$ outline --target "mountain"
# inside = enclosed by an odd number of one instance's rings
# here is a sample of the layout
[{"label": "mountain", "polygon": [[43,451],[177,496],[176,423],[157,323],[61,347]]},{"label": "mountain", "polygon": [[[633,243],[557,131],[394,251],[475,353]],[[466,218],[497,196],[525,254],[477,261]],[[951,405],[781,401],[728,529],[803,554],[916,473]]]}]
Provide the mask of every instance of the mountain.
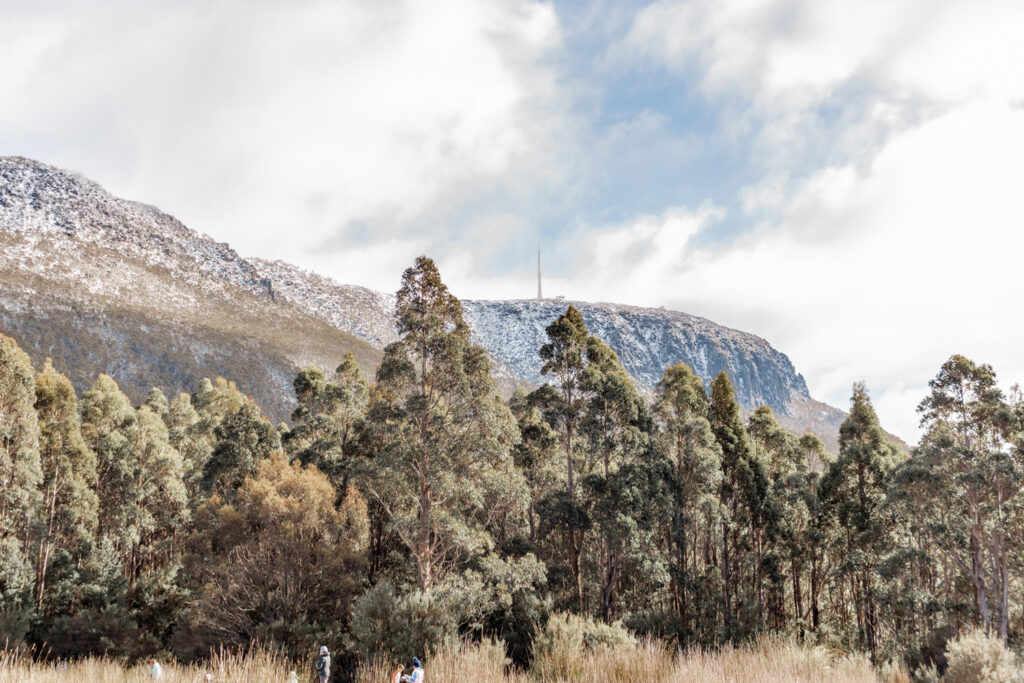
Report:
[{"label": "mountain", "polygon": [[[0,330],[15,337],[37,364],[47,357],[83,391],[100,371],[111,374],[136,402],[154,385],[171,392],[191,389],[202,376],[224,375],[255,398],[274,419],[286,419],[293,405],[291,382],[296,369],[311,364],[330,370],[351,350],[366,373],[371,376],[386,344],[397,338],[391,317],[394,296],[336,281],[282,262],[240,257],[230,246],[201,235],[156,208],[115,197],[85,178],[25,158],[0,157]],[[582,313],[590,329],[618,352],[625,367],[645,390],[652,390],[666,365],[685,361],[707,382],[722,369],[730,373],[744,408],[769,404],[791,430],[815,430],[834,446],[842,412],[814,400],[789,359],[761,338],[680,312],[603,303],[572,302]],[[502,388],[542,383],[537,352],[545,337],[544,328],[571,303],[561,300],[465,301],[464,313],[475,340],[490,352]]]},{"label": "mountain", "polygon": [[49,356],[82,392],[101,371],[112,375],[134,401],[140,401],[153,385],[170,392],[191,390],[201,378],[222,375],[237,382],[240,389],[258,400],[274,420],[287,418],[293,405],[291,385],[296,369],[311,363],[333,369],[347,351],[353,351],[365,372],[372,373],[382,353],[365,341],[276,298],[270,282],[227,245],[198,234],[153,207],[118,199],[84,178],[25,159],[0,158],[0,330],[14,337],[37,364]]}]

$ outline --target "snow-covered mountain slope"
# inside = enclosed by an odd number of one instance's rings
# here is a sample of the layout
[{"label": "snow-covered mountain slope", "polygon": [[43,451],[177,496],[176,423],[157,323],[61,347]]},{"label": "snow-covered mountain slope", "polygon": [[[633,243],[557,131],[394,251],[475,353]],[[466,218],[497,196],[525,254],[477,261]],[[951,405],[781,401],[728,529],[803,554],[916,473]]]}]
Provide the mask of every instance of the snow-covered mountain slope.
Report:
[{"label": "snow-covered mountain slope", "polygon": [[260,276],[255,265],[224,244],[196,233],[155,208],[116,198],[84,178],[22,158],[0,158],[0,331],[13,336],[38,364],[47,357],[83,391],[101,371],[112,375],[133,400],[140,401],[153,385],[170,392],[192,389],[203,376],[225,375],[260,402],[275,420],[289,417],[293,403],[291,384],[297,369],[311,363],[333,369],[348,350],[354,351],[365,372],[372,372],[380,358],[379,349],[288,303],[276,301],[270,283]]},{"label": "snow-covered mountain slope", "polygon": [[705,319],[674,311],[601,303],[554,301],[515,300],[511,301],[467,301],[464,306],[466,318],[474,332],[475,339],[490,352],[505,372],[531,383],[542,383],[537,351],[546,340],[545,327],[566,310],[570,303],[581,312],[589,330],[615,349],[626,369],[643,387],[654,388],[667,366],[680,361],[687,363],[707,383],[723,369],[729,373],[736,388],[738,400],[748,409],[766,403],[781,413],[788,413],[788,405],[793,398],[809,398],[806,384],[787,357],[756,336],[717,325]]},{"label": "snow-covered mountain slope", "polygon": [[[236,380],[277,418],[286,417],[292,401],[289,383],[295,369],[309,363],[331,369],[348,349],[355,351],[366,371],[371,373],[383,346],[397,338],[392,319],[394,296],[342,283],[279,261],[242,258],[228,245],[199,234],[153,207],[113,197],[93,181],[23,158],[0,158],[0,330],[15,336],[38,362],[49,355],[82,389],[98,371],[111,373],[138,400],[152,384],[173,391],[184,389],[203,375],[222,374]],[[618,352],[626,368],[643,387],[651,389],[669,364],[686,361],[707,382],[722,369],[729,372],[745,409],[768,403],[792,429],[812,428],[832,442],[842,412],[811,400],[805,382],[786,356],[758,337],[680,312],[600,303],[572,302],[582,313],[590,329]],[[538,352],[548,324],[564,311],[569,302],[552,300],[468,301],[462,303],[475,340],[490,352],[504,387],[542,382]]]}]

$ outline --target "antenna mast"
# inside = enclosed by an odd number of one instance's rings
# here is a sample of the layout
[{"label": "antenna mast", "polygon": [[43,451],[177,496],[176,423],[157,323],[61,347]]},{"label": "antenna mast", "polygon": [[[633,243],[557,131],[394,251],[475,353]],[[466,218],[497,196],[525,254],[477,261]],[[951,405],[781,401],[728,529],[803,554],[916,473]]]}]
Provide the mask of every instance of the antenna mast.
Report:
[{"label": "antenna mast", "polygon": [[538,244],[537,257],[537,301],[543,301],[541,279],[541,259],[540,244]]}]

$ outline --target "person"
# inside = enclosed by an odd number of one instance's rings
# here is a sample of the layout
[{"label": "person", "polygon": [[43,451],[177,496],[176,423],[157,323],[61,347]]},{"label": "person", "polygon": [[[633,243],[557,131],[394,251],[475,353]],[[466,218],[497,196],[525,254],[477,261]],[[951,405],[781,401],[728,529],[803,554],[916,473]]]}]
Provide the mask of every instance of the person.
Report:
[{"label": "person", "polygon": [[162,674],[162,668],[155,658],[150,659],[150,666],[149,677],[152,679],[157,679],[161,678]]},{"label": "person", "polygon": [[416,656],[412,658],[413,671],[411,675],[402,677],[402,681],[406,683],[424,683],[424,671],[421,662]]},{"label": "person", "polygon": [[403,668],[400,667],[395,670],[390,679],[390,683],[401,683],[403,674]]},{"label": "person", "polygon": [[298,683],[297,671],[292,670],[289,673],[286,683]]},{"label": "person", "polygon": [[319,683],[327,683],[330,673],[330,655],[327,646],[321,646],[318,657],[315,663],[316,672],[319,678]]}]

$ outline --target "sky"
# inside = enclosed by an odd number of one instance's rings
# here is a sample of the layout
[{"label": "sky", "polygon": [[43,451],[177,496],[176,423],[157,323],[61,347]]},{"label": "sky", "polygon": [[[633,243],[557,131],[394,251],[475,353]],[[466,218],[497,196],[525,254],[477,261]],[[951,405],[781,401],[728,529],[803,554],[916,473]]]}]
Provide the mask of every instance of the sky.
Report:
[{"label": "sky", "polygon": [[473,0],[0,0],[0,155],[21,155],[81,173],[118,195],[152,204],[248,256],[281,259],[347,282],[391,291],[417,254],[432,256],[455,295],[465,298],[528,298],[536,292],[536,248],[542,245],[546,295],[677,309],[760,335],[791,358],[815,397],[844,409],[853,381],[865,380],[884,427],[913,443],[920,433],[915,408],[944,360],[956,352],[993,365],[1004,388],[1024,379],[1024,276],[1020,265],[1024,244],[1024,6],[1019,0],[660,0],[653,2]]}]

